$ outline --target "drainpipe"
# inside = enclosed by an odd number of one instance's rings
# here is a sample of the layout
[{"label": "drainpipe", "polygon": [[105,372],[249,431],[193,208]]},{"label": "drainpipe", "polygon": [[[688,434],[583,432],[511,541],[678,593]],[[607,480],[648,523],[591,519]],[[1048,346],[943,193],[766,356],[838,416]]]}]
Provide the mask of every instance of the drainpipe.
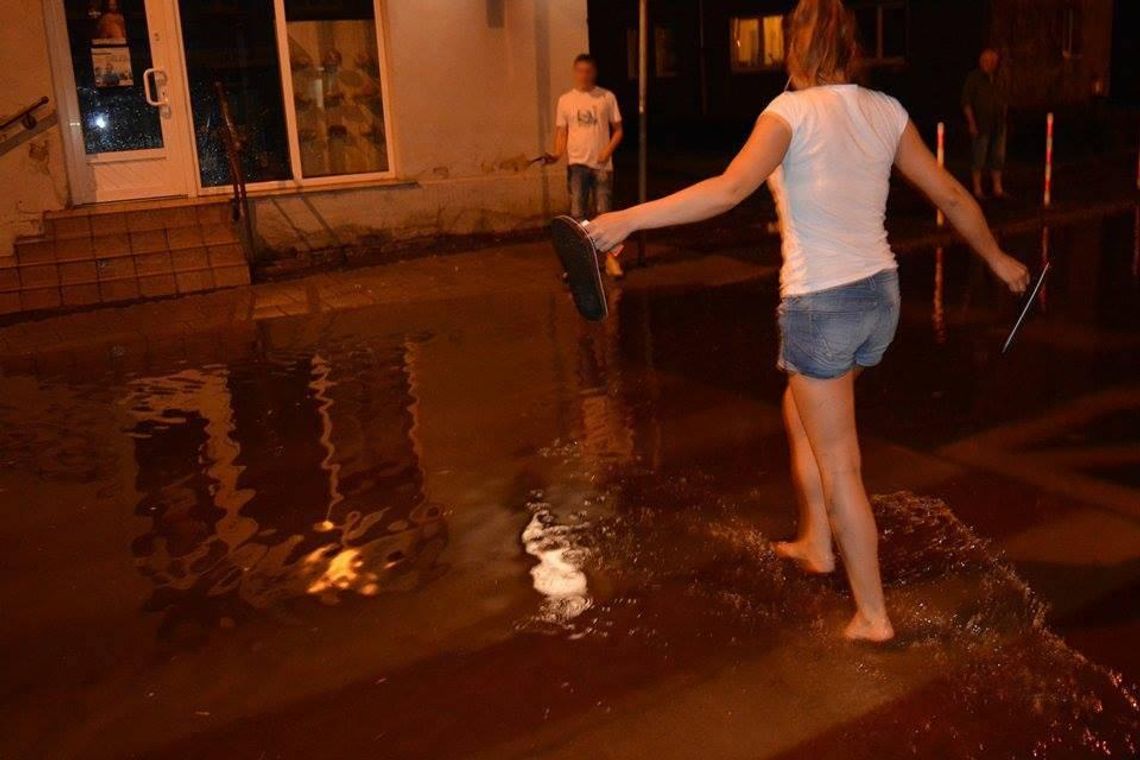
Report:
[{"label": "drainpipe", "polygon": [[[645,203],[647,199],[647,101],[648,79],[648,40],[649,34],[648,11],[648,0],[639,0],[638,101],[639,127],[639,190],[638,197],[639,203]],[[645,265],[645,245],[644,232],[638,235],[638,266]]]}]

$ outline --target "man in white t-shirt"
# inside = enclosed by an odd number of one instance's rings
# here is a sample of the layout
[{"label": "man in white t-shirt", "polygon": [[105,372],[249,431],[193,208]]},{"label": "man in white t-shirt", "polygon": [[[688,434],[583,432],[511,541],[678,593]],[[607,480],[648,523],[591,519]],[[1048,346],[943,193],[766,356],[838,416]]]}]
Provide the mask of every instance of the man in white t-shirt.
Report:
[{"label": "man in white t-shirt", "polygon": [[[588,54],[580,54],[574,61],[574,88],[559,97],[556,113],[555,149],[547,158],[549,163],[557,162],[566,154],[568,161],[568,182],[571,204],[570,215],[581,221],[592,215],[599,215],[612,209],[613,154],[623,138],[622,119],[614,93],[596,85],[597,67],[594,58]],[[606,256],[606,269],[611,276],[620,277],[622,273],[615,256]]]}]

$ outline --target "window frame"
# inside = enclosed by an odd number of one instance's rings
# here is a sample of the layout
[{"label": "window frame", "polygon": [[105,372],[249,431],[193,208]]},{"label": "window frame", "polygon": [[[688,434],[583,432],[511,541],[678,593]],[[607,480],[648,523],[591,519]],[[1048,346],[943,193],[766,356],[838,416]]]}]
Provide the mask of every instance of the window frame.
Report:
[{"label": "window frame", "polygon": [[[787,41],[786,28],[788,17],[788,13],[757,13],[744,15],[729,15],[728,23],[729,70],[732,75],[760,75],[783,71],[785,67],[787,58]],[[759,22],[761,31],[764,27],[764,21],[769,18],[779,18],[784,32],[782,36],[784,41],[785,48],[781,54],[781,59],[775,64],[764,63],[755,67],[742,67],[738,62],[735,55],[736,43],[736,36],[734,32],[734,25],[738,22],[746,20],[755,20]],[[761,48],[761,55],[765,52],[765,48]]]},{"label": "window frame", "polygon": [[[661,22],[652,23],[652,43],[649,49],[649,61],[652,79],[665,80],[677,78],[681,73],[680,58],[674,46],[675,69],[664,73],[661,68],[662,62],[661,50],[658,44],[660,31],[672,35],[675,47],[677,42],[676,28],[673,23]],[[638,77],[639,57],[639,41],[640,33],[638,27],[626,25],[626,68],[627,80],[631,82],[637,81]]]},{"label": "window frame", "polygon": [[1083,8],[1074,3],[1068,3],[1062,7],[1061,36],[1061,54],[1064,61],[1083,59]]},{"label": "window frame", "polygon": [[[285,12],[285,0],[273,0],[275,37],[288,144],[290,168],[293,175],[292,179],[256,181],[247,183],[250,193],[255,195],[280,191],[290,191],[398,181],[398,164],[393,142],[391,99],[388,58],[388,27],[383,0],[372,0],[380,74],[381,99],[388,169],[382,172],[370,172],[312,177],[306,178],[302,172],[300,138],[297,128],[296,102],[290,63],[287,18]],[[204,186],[201,182],[201,168],[197,150],[192,150],[198,196],[227,195],[233,192],[230,186]],[[186,71],[186,53],[182,38],[181,21],[179,17],[178,22],[179,48],[181,52],[181,65]],[[188,114],[187,125],[193,139],[194,127],[193,118]],[[187,82],[187,100],[189,95]]]},{"label": "window frame", "polygon": [[[653,23],[652,27],[653,33],[653,75],[655,79],[671,79],[679,76],[681,70],[677,48],[678,37],[675,26],[670,23]],[[667,55],[663,55],[665,46],[661,44],[663,36],[668,37],[672,47],[673,58],[672,63],[674,67],[672,70],[663,70],[663,65],[670,62]]]},{"label": "window frame", "polygon": [[[910,35],[910,9],[908,0],[879,0],[872,2],[864,2],[856,5],[851,9],[855,11],[870,9],[874,9],[876,22],[873,34],[874,50],[864,49],[864,62],[871,66],[881,66],[885,67],[906,65],[909,57]],[[901,10],[904,17],[904,40],[903,51],[901,55],[885,56],[883,51],[884,39],[884,18],[886,10]],[[866,30],[861,30],[864,38],[868,36]]]}]

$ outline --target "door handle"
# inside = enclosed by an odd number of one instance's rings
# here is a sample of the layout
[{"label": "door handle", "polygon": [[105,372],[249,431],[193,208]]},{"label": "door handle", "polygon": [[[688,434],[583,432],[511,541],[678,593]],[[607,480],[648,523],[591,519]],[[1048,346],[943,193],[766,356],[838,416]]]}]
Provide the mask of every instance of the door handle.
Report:
[{"label": "door handle", "polygon": [[159,98],[159,88],[158,75],[162,75],[164,83],[166,78],[166,73],[164,69],[158,68],[149,68],[144,71],[143,76],[144,97],[149,105],[153,107],[160,108],[164,107],[169,104],[164,92]]}]

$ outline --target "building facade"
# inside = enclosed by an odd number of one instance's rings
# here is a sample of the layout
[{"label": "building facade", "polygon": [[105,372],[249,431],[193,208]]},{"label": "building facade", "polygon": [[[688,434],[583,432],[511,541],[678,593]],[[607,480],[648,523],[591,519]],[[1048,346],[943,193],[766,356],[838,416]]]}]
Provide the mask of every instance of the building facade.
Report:
[{"label": "building facade", "polygon": [[[375,246],[422,237],[508,231],[537,226],[566,203],[563,172],[527,164],[550,145],[555,98],[569,85],[570,62],[588,46],[586,0],[29,0],[0,6],[1,114],[18,115],[29,105],[48,99],[30,112],[36,123],[15,121],[0,136],[0,262],[10,265],[24,243],[28,266],[63,265],[59,249],[71,256],[147,231],[138,210],[152,208],[151,221],[166,216],[168,248],[145,253],[172,253],[173,238],[196,240],[198,232],[169,233],[178,219],[214,224],[225,215],[200,211],[233,195],[226,122],[229,115],[241,144],[240,163],[252,204],[257,248],[270,255],[362,244]],[[61,244],[85,231],[91,245]],[[47,270],[23,278],[49,281]],[[134,214],[126,222],[109,212]]]},{"label": "building facade", "polygon": [[[1048,108],[1079,108],[1095,96],[1113,94],[1112,24],[1128,1],[1102,0],[848,0],[857,18],[866,59],[869,84],[900,97],[920,126],[959,122],[959,98],[963,79],[976,64],[982,47],[993,46],[1004,55],[1003,72],[1015,111],[1031,112]],[[786,22],[796,0],[650,0],[650,130],[658,142],[714,147],[739,139],[765,105],[786,86],[784,65]],[[590,0],[590,41],[602,60],[603,81],[625,102],[636,99],[637,0]]]}]

